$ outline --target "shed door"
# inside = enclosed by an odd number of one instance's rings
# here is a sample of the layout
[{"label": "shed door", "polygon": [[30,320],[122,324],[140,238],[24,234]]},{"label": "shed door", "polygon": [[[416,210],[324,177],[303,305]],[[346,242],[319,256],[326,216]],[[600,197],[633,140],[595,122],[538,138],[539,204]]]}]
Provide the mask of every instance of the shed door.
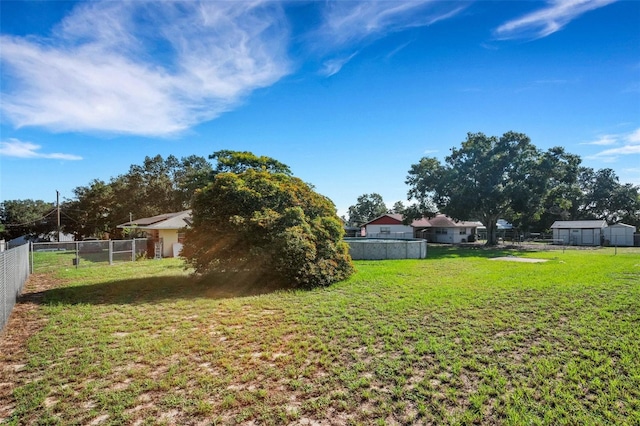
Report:
[{"label": "shed door", "polygon": [[580,229],[571,229],[570,244],[573,245],[581,245],[582,243],[582,233]]},{"label": "shed door", "polygon": [[582,245],[594,245],[595,241],[594,240],[594,236],[595,230],[593,229],[583,229],[582,232]]}]

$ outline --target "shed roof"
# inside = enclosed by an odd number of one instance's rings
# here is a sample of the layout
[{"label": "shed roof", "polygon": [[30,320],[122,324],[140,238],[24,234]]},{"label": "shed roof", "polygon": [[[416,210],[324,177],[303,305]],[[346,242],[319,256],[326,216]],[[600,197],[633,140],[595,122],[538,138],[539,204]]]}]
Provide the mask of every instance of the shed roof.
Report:
[{"label": "shed roof", "polygon": [[583,220],[581,221],[556,221],[551,225],[551,229],[577,229],[600,228],[604,228],[608,226],[605,220]]},{"label": "shed roof", "polygon": [[609,227],[627,228],[633,229],[635,232],[635,226],[627,224],[621,223],[615,223],[617,224],[609,225]]}]

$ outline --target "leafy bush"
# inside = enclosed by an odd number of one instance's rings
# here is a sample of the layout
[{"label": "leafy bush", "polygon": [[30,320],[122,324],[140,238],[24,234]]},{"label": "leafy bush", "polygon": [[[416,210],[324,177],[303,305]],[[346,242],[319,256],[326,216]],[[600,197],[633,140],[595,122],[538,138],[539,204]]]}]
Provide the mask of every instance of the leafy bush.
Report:
[{"label": "leafy bush", "polygon": [[344,231],[333,204],[329,199],[317,193],[308,185],[299,179],[284,173],[274,173],[264,170],[249,169],[239,173],[217,173],[210,184],[197,192],[193,206],[193,226],[187,231],[182,254],[198,273],[250,270],[259,272],[286,280],[295,286],[325,286],[348,277],[353,271],[347,245],[342,239]]}]

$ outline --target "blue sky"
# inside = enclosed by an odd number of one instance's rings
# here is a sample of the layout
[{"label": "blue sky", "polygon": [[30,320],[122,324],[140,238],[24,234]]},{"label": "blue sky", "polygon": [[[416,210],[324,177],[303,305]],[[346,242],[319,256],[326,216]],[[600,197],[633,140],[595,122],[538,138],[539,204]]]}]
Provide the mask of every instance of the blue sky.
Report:
[{"label": "blue sky", "polygon": [[510,130],[526,133],[541,150],[559,145],[583,158],[583,166],[614,169],[623,183],[640,183],[640,2],[607,0],[497,1],[421,1],[401,2],[315,1],[161,2],[129,1],[1,1],[0,200],[35,198],[54,202],[57,189],[63,198],[73,198],[73,188],[126,173],[131,164],[141,164],[146,155],[205,156],[221,149],[244,150],[273,157],[289,165],[294,173],[333,200],[342,215],[360,194],[378,192],[389,206],[406,198],[405,178],[410,167],[424,156],[443,158],[471,132],[499,135]]}]

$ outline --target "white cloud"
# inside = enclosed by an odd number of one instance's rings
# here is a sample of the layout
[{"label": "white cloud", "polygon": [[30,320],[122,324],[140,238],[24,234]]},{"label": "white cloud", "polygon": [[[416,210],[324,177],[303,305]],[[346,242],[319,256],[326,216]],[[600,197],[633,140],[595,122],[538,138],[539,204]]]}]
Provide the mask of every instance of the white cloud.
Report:
[{"label": "white cloud", "polygon": [[339,72],[345,64],[349,62],[353,57],[357,55],[358,51],[352,54],[345,57],[329,59],[323,63],[323,68],[319,73],[327,77],[331,76]]},{"label": "white cloud", "polygon": [[454,16],[466,7],[463,3],[454,4],[430,0],[418,0],[409,2],[383,1],[360,2],[338,1],[329,4],[324,17],[324,22],[318,33],[325,36],[323,42],[329,42],[332,46],[356,43],[370,37],[376,37],[391,32],[399,31],[413,27],[427,26]]},{"label": "white cloud", "polygon": [[629,155],[640,154],[640,128],[639,128],[627,134],[616,136],[609,136],[614,141],[608,145],[621,145],[614,148],[607,149],[599,152],[588,158],[597,159],[608,162],[612,162],[622,155]]},{"label": "white cloud", "polygon": [[[338,58],[325,61],[324,75],[333,75],[355,55],[339,53],[342,49],[350,49],[383,37],[391,33],[411,28],[431,25],[439,21],[451,18],[466,8],[468,2],[445,2],[434,0],[399,1],[337,1],[328,3],[323,16],[323,22],[318,30],[309,34],[311,49],[324,54],[335,55],[337,50]],[[332,65],[333,74],[327,74],[327,63]]]},{"label": "white cloud", "polygon": [[2,62],[5,74],[1,111],[15,126],[40,126],[59,131],[99,131],[143,135],[168,135],[213,118],[237,105],[250,91],[271,85],[290,71],[286,54],[288,31],[280,4],[268,2],[106,2],[81,3],[59,26],[50,40],[1,36]]},{"label": "white cloud", "polygon": [[622,155],[631,154],[640,154],[640,145],[626,145],[621,147],[609,149],[601,152],[596,155],[602,157]]},{"label": "white cloud", "polygon": [[582,145],[588,145],[605,146],[614,145],[618,143],[618,140],[619,136],[617,135],[604,135],[602,136],[601,136],[597,139],[593,141],[582,143]]},{"label": "white cloud", "polygon": [[560,30],[570,22],[586,12],[611,4],[618,0],[549,0],[546,7],[516,19],[507,22],[498,27],[495,31],[496,38],[501,39],[514,39],[518,38],[535,39],[546,37]]},{"label": "white cloud", "polygon": [[625,136],[625,140],[630,144],[640,144],[640,128],[639,128]]},{"label": "white cloud", "polygon": [[29,142],[25,142],[12,138],[8,140],[0,142],[0,154],[7,157],[28,158],[41,158],[48,159],[71,160],[82,160],[82,157],[76,155],[59,153],[44,153],[38,152],[41,148],[41,146]]}]

